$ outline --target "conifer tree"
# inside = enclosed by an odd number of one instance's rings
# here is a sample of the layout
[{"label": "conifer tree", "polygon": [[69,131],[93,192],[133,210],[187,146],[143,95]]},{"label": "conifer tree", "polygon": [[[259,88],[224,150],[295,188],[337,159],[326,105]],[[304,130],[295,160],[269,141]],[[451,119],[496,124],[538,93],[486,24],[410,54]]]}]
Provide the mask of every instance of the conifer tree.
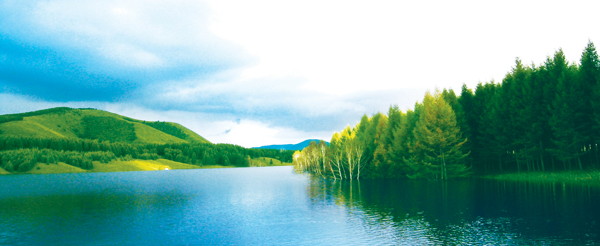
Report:
[{"label": "conifer tree", "polygon": [[397,173],[396,176],[400,177],[404,177],[412,174],[412,170],[409,168],[407,160],[409,160],[410,156],[409,146],[414,142],[414,136],[413,132],[415,124],[418,119],[417,114],[411,110],[407,110],[406,114],[402,115],[399,126],[394,130],[393,134],[394,138],[392,143],[391,150],[389,154],[392,158],[392,162],[393,164],[391,168]]},{"label": "conifer tree", "polygon": [[480,104],[481,112],[478,122],[479,135],[477,137],[478,147],[473,151],[478,151],[480,158],[478,162],[479,166],[478,171],[487,173],[494,169],[495,164],[498,163],[498,172],[503,172],[503,154],[507,152],[507,145],[508,139],[505,135],[506,122],[509,117],[507,103],[501,92],[502,87],[492,81],[481,86],[478,86],[476,93],[477,98]]},{"label": "conifer tree", "polygon": [[586,136],[581,135],[581,126],[579,124],[585,104],[581,103],[582,91],[576,86],[579,84],[576,80],[577,67],[572,64],[559,80],[557,91],[556,99],[553,104],[553,110],[550,122],[553,132],[553,140],[555,147],[552,151],[563,163],[567,162],[571,163],[572,160],[576,159],[580,170],[582,167],[579,156],[581,155],[580,148],[584,145],[587,140]]},{"label": "conifer tree", "polygon": [[[552,58],[548,57],[543,65],[547,71],[541,70],[544,82],[544,88],[543,86],[544,96],[543,102],[545,115],[543,115],[544,129],[543,144],[545,150],[554,153],[553,150],[557,149],[553,140],[553,131],[550,122],[552,115],[555,110],[554,108],[559,80],[563,77],[569,66],[567,62],[563,50],[559,49]],[[552,164],[553,170],[556,168],[555,159],[555,154],[550,154],[550,160]]]},{"label": "conifer tree", "polygon": [[[468,140],[463,146],[463,151],[469,152],[470,148],[466,146],[469,141],[470,135],[470,129],[468,124],[466,115],[462,105],[459,101],[455,93],[452,89],[448,90],[444,89],[442,93],[444,99],[452,108],[456,116],[457,125],[460,129],[461,134],[463,138]],[[468,155],[465,159],[465,162],[469,167],[470,163],[470,158]]]},{"label": "conifer tree", "polygon": [[461,129],[464,138],[468,140],[463,146],[463,149],[467,152],[472,152],[469,156],[465,158],[467,165],[474,171],[473,164],[474,156],[476,153],[472,151],[474,144],[477,140],[473,132],[477,130],[473,128],[477,125],[477,121],[475,120],[474,107],[475,109],[474,100],[474,94],[472,90],[468,88],[466,84],[463,84],[460,96],[458,100],[464,113],[464,125]]},{"label": "conifer tree", "polygon": [[600,60],[596,50],[594,44],[590,41],[584,51],[580,60],[579,77],[584,92],[584,96],[587,98],[589,103],[586,109],[584,121],[584,130],[590,133],[590,139],[586,146],[591,148],[591,156],[596,167],[600,166],[598,146],[600,142]]},{"label": "conifer tree", "polygon": [[375,149],[373,154],[372,163],[370,167],[368,175],[376,177],[380,177],[383,175],[388,173],[389,167],[389,162],[390,161],[386,160],[387,154],[386,141],[387,135],[388,121],[388,117],[382,114],[378,114],[380,115],[376,129],[374,140]]},{"label": "conifer tree", "polygon": [[423,107],[416,125],[413,131],[415,142],[410,147],[411,156],[408,163],[415,172],[412,178],[447,179],[453,177],[460,177],[468,175],[468,171],[464,162],[464,158],[468,155],[463,153],[461,148],[466,140],[463,140],[456,122],[456,117],[450,106],[445,101],[442,97],[440,92],[436,91],[435,96],[428,92],[425,97],[422,103]]}]

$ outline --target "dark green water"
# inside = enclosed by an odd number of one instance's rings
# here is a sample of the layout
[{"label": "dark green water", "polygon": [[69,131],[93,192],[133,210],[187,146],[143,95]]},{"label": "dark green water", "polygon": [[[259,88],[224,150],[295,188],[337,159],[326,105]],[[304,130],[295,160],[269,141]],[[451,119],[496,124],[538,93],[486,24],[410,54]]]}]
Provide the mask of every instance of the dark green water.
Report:
[{"label": "dark green water", "polygon": [[385,180],[344,182],[311,178],[293,173],[291,167],[216,169],[110,173],[0,176],[0,245],[457,245],[600,245],[600,189],[596,187],[555,184],[535,184],[474,179],[446,182]]}]

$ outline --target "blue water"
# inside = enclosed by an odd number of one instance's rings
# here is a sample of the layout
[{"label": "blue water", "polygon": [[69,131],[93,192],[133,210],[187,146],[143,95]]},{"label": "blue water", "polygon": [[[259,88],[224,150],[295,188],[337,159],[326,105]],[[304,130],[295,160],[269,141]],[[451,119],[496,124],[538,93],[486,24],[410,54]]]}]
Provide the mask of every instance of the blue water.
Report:
[{"label": "blue water", "polygon": [[517,244],[562,245],[599,244],[600,192],[598,188],[586,186],[576,187],[559,184],[539,185],[479,180],[444,182],[383,180],[379,181],[344,182],[320,179],[294,173],[291,167],[264,167],[258,168],[179,170],[166,171],[36,175],[0,175],[0,245],[443,245],[466,244],[513,245]]}]

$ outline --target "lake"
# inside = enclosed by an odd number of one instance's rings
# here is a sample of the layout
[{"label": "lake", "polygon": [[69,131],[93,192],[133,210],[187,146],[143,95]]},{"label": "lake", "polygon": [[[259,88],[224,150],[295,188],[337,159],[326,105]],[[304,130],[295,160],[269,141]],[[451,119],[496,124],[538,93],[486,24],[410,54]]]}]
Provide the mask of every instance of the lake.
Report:
[{"label": "lake", "polygon": [[538,184],[475,179],[441,182],[435,181],[387,180],[337,181],[320,179],[294,173],[291,166],[280,167],[180,170],[163,171],[36,175],[0,175],[0,245],[454,245],[458,244],[493,245],[580,245],[600,243],[600,188],[596,186],[553,184]]}]

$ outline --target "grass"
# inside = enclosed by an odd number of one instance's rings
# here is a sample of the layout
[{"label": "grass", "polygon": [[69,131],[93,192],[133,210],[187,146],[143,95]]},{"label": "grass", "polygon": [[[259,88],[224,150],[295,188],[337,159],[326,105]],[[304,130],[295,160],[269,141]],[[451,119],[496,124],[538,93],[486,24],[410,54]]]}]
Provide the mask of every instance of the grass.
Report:
[{"label": "grass", "polygon": [[35,137],[42,138],[50,138],[63,137],[65,136],[53,130],[49,127],[32,120],[30,118],[26,118],[22,121],[16,121],[4,123],[0,125],[0,129],[4,135],[11,136]]},{"label": "grass", "polygon": [[276,159],[267,157],[258,157],[260,158],[255,158],[250,160],[250,166],[256,167],[263,166],[289,166],[293,164],[291,163],[282,162]]},{"label": "grass", "polygon": [[554,182],[577,183],[587,183],[585,184],[595,183],[600,184],[600,171],[594,170],[596,171],[575,171],[553,172],[531,172],[517,173],[483,176],[486,178],[501,180],[522,181],[545,182]]},{"label": "grass", "polygon": [[[100,124],[109,124],[107,125],[93,125],[91,129],[102,129],[106,131],[114,132],[116,130],[109,127],[116,125],[124,125],[116,123],[122,123],[133,124],[136,137],[135,143],[152,143],[156,144],[173,143],[199,142],[210,143],[200,135],[178,124],[169,122],[159,122],[177,129],[186,135],[184,139],[168,134],[153,127],[143,121],[100,110],[86,109],[49,109],[40,111],[17,114],[23,119],[0,123],[0,131],[2,135],[37,138],[80,138],[85,132],[84,117],[93,123]],[[0,119],[8,117],[12,115],[0,115]],[[111,125],[110,122],[115,123]]]},{"label": "grass", "polygon": [[94,169],[91,170],[91,172],[109,172],[132,171],[150,171],[167,170],[184,169],[197,169],[202,167],[183,163],[181,163],[163,159],[159,159],[157,160],[142,160],[120,161],[116,160],[105,164],[103,163],[98,163],[94,162]]},{"label": "grass", "polygon": [[215,165],[204,165],[198,168],[204,169],[208,169],[221,168],[234,168],[237,166],[231,166]]},{"label": "grass", "polygon": [[186,140],[191,142],[210,143],[212,143],[206,139],[195,132],[194,132],[183,126],[177,123],[170,123],[169,121],[169,123],[182,130],[182,132],[186,134],[187,135],[185,139]]},{"label": "grass", "polygon": [[[94,168],[91,170],[86,170],[60,162],[56,164],[37,163],[30,171],[23,173],[16,173],[19,174],[45,174],[68,173],[102,172],[113,172],[136,171],[158,171],[162,170],[195,169],[227,168],[232,168],[236,166],[211,165],[199,166],[182,163],[164,159],[150,160],[142,160],[137,159],[129,161],[114,160],[108,163],[102,163],[95,161],[93,162]],[[5,174],[12,174],[1,168],[0,169],[0,175]]]},{"label": "grass", "polygon": [[78,114],[79,110],[72,110],[61,114],[47,114],[24,117],[22,121],[14,121],[0,124],[0,130],[2,130],[4,135],[9,135],[25,137],[47,138],[56,137],[78,138],[77,133],[83,132],[83,128],[81,124],[81,115]]},{"label": "grass", "polygon": [[173,136],[179,139],[182,139],[188,142],[211,143],[201,136],[185,127],[177,123],[169,122],[164,122],[156,121],[158,122],[144,121],[138,120],[123,116],[120,117],[125,120],[134,123],[138,123],[143,125],[160,131],[166,134],[166,135]]},{"label": "grass", "polygon": [[0,168],[0,175],[5,174],[11,174],[2,168]]},{"label": "grass", "polygon": [[186,141],[184,140],[155,129],[147,125],[137,122],[133,122],[137,138],[134,142],[147,143],[163,144],[170,143],[186,143]]},{"label": "grass", "polygon": [[32,174],[45,174],[66,173],[80,173],[87,172],[86,170],[76,167],[60,162],[56,164],[51,164],[37,163],[32,170],[31,170],[25,173]]}]

